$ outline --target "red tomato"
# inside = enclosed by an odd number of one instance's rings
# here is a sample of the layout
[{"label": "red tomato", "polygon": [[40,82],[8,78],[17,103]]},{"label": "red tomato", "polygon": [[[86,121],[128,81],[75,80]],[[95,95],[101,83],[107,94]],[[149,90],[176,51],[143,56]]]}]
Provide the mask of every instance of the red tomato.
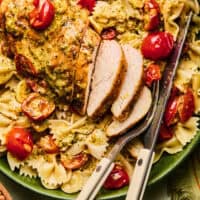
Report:
[{"label": "red tomato", "polygon": [[85,165],[88,160],[88,158],[87,154],[83,153],[79,153],[81,154],[78,154],[69,159],[67,157],[63,156],[61,158],[61,162],[63,166],[67,169],[74,170],[74,169],[78,169],[84,165]]},{"label": "red tomato", "polygon": [[171,139],[173,137],[173,133],[170,127],[168,127],[163,123],[162,123],[159,134],[158,141],[161,142]]},{"label": "red tomato", "polygon": [[145,69],[144,74],[144,78],[146,85],[151,86],[152,82],[158,80],[162,79],[161,78],[161,76],[160,67],[158,65],[154,64],[151,64]]},{"label": "red tomato", "polygon": [[38,74],[37,70],[36,69],[30,60],[26,57],[21,54],[16,54],[15,57],[15,63],[17,71],[20,74],[27,74],[34,75],[34,76]]},{"label": "red tomato", "polygon": [[43,30],[47,28],[52,22],[54,18],[55,12],[54,7],[50,0],[34,0],[33,5],[34,3],[35,8],[34,9],[30,14],[29,16],[30,20],[30,23],[33,28],[37,30]]},{"label": "red tomato", "polygon": [[150,31],[155,29],[158,28],[158,27],[160,23],[160,13],[159,4],[154,0],[146,0],[144,5],[145,15],[144,14],[145,25],[144,29],[147,31]]},{"label": "red tomato", "polygon": [[118,189],[125,186],[129,184],[129,177],[125,170],[119,165],[115,165],[114,169],[113,169],[105,182],[103,187],[106,189]]},{"label": "red tomato", "polygon": [[87,9],[91,12],[92,12],[95,6],[96,2],[96,0],[79,0],[78,3],[80,6]]},{"label": "red tomato", "polygon": [[173,37],[170,33],[164,32],[153,32],[155,33],[151,33],[143,40],[141,48],[142,54],[143,54],[145,58],[153,60],[158,60],[167,58],[171,53],[173,49],[174,43]]},{"label": "red tomato", "polygon": [[187,121],[192,115],[194,112],[195,107],[194,102],[194,96],[192,90],[193,89],[188,88],[186,93],[180,97],[180,104],[178,109],[180,120],[182,123]]},{"label": "red tomato", "polygon": [[53,112],[55,108],[55,104],[52,102],[48,101],[48,99],[44,97],[43,97],[38,93],[32,93],[23,101],[22,106],[22,110],[30,119],[38,121],[41,120],[45,119]]},{"label": "red tomato", "polygon": [[25,159],[29,156],[32,151],[33,147],[33,141],[32,136],[29,131],[21,127],[14,127],[8,134],[6,138],[6,145],[8,152],[9,152],[18,159],[20,160],[24,160]]},{"label": "red tomato", "polygon": [[37,144],[38,146],[42,148],[45,152],[51,154],[58,153],[59,151],[59,149],[57,145],[56,145],[54,140],[52,136],[51,135],[47,135],[43,137],[41,137],[41,138]]},{"label": "red tomato", "polygon": [[174,98],[170,98],[167,104],[164,116],[164,121],[166,125],[166,126],[170,126],[170,125],[174,124],[174,123],[177,118],[175,117],[177,117],[179,102],[179,97],[175,96]]},{"label": "red tomato", "polygon": [[111,40],[115,38],[116,36],[116,30],[113,28],[109,28],[104,30],[103,31],[101,35],[102,39],[107,40]]}]

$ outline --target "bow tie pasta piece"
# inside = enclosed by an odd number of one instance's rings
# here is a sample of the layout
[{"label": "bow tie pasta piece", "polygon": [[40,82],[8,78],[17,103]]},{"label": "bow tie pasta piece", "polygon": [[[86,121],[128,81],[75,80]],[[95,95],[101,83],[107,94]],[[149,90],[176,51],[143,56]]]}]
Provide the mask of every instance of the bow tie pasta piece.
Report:
[{"label": "bow tie pasta piece", "polygon": [[7,157],[8,163],[12,171],[16,170],[14,169],[19,169],[20,167],[24,165],[24,161],[21,161],[16,158],[13,156],[12,155],[12,154],[8,152],[7,155]]},{"label": "bow tie pasta piece", "polygon": [[188,121],[183,124],[182,123],[178,123],[175,129],[175,132],[174,133],[179,142],[184,146],[188,143],[191,142],[191,141],[195,136],[197,134],[198,128],[197,129],[198,123],[198,118],[196,117],[191,117]]},{"label": "bow tie pasta piece", "polygon": [[19,174],[23,176],[24,176],[32,178],[36,178],[37,176],[37,171],[32,168],[31,167],[26,165],[21,165],[23,166],[20,166]]},{"label": "bow tie pasta piece", "polygon": [[194,92],[195,108],[195,114],[200,114],[200,73],[195,73],[192,77],[192,88]]}]

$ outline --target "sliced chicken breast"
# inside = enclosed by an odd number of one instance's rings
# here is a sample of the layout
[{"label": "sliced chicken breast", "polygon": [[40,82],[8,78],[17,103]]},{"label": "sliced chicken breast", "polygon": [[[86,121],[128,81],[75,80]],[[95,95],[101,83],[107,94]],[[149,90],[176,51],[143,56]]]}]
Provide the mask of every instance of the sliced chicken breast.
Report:
[{"label": "sliced chicken breast", "polygon": [[137,96],[137,93],[140,87],[142,82],[143,72],[143,59],[141,53],[137,50],[133,48],[129,45],[123,45],[122,47],[125,55],[125,59],[126,59],[128,65],[126,74],[117,98],[114,102],[112,106],[111,110],[115,118],[119,120],[124,119],[127,115],[128,110],[129,110],[134,98]]},{"label": "sliced chicken breast", "polygon": [[118,42],[117,42],[113,40],[106,40],[101,43],[97,57],[94,73],[93,75],[92,86],[87,109],[87,113],[89,117],[96,117],[100,116],[106,112],[110,107],[117,96],[119,87],[120,87],[124,74],[126,67],[124,56],[122,49]]},{"label": "sliced chicken breast", "polygon": [[81,47],[77,61],[75,76],[74,90],[74,94],[72,104],[73,107],[79,114],[84,115],[86,112],[91,82],[92,76],[93,70],[94,72],[94,67],[99,46],[100,42],[100,36],[95,32],[92,29],[88,28],[85,33]]},{"label": "sliced chicken breast", "polygon": [[134,106],[129,116],[126,120],[122,122],[118,121],[115,119],[108,127],[106,131],[108,136],[112,137],[113,136],[119,135],[125,133],[126,131],[137,123],[146,115],[149,110],[152,103],[152,99],[151,92],[146,86],[144,86],[139,94],[138,98],[134,105]]}]

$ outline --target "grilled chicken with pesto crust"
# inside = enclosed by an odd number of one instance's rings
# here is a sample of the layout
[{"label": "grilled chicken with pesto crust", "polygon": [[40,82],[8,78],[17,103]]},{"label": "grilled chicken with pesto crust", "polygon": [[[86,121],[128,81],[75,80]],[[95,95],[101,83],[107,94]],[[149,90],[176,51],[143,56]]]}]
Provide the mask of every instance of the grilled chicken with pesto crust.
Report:
[{"label": "grilled chicken with pesto crust", "polygon": [[148,112],[152,103],[152,98],[150,89],[148,89],[145,85],[141,90],[139,94],[138,98],[135,103],[131,111],[130,110],[130,114],[126,120],[121,122],[115,119],[114,120],[108,127],[106,131],[106,134],[110,137],[116,136],[124,133],[129,129],[138,123]]},{"label": "grilled chicken with pesto crust", "polygon": [[58,97],[65,98],[68,104],[72,102],[73,97],[76,65],[84,36],[89,24],[88,11],[76,5],[69,5],[69,1],[64,1],[62,2],[58,0],[54,1],[55,15],[53,22],[49,27],[41,31],[34,30],[30,25],[29,20],[29,14],[33,9],[33,5],[32,1],[26,0],[21,0],[17,1],[12,0],[4,2],[1,2],[5,5],[2,7],[6,8],[6,2],[9,6],[5,9],[3,14],[5,17],[5,32],[14,38],[12,45],[14,48],[15,61],[18,73],[24,76],[32,76],[36,78],[44,79],[48,84],[51,89]]},{"label": "grilled chicken with pesto crust", "polygon": [[122,49],[120,45],[117,41],[113,40],[105,40],[101,42],[101,43],[97,57],[96,61],[95,68],[92,80],[91,90],[88,103],[87,112],[88,116],[93,118],[101,116],[109,109],[113,102],[116,98],[118,94],[119,89],[124,77],[126,68],[126,63]]},{"label": "grilled chicken with pesto crust", "polygon": [[127,66],[127,71],[125,75],[124,80],[120,89],[119,94],[117,98],[114,102],[111,109],[112,112],[114,117],[119,120],[123,120],[124,118],[128,117],[129,112],[134,102],[133,102],[136,97],[141,85],[142,85],[143,71],[143,58],[140,52],[129,45],[123,45],[122,48],[128,65]]},{"label": "grilled chicken with pesto crust", "polygon": [[100,36],[90,28],[88,28],[85,33],[79,54],[76,64],[75,77],[74,85],[74,89],[72,105],[73,109],[75,109],[78,113],[82,115],[86,114],[88,99],[90,91],[90,88],[92,76],[94,69],[97,54],[100,43]]}]

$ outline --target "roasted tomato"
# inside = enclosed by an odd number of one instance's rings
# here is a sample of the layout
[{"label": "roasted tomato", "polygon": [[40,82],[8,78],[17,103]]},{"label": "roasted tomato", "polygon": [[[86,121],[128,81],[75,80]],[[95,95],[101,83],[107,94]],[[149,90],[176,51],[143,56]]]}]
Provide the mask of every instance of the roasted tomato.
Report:
[{"label": "roasted tomato", "polygon": [[66,156],[62,155],[61,158],[61,162],[63,166],[67,169],[74,170],[74,169],[78,169],[84,165],[85,165],[88,160],[88,158],[87,154],[83,153],[79,153],[81,154],[74,155],[73,157],[69,158]]},{"label": "roasted tomato", "polygon": [[166,126],[164,123],[162,123],[159,134],[158,141],[161,142],[171,139],[173,137],[173,133],[171,128]]},{"label": "roasted tomato", "polygon": [[144,29],[147,31],[151,31],[157,28],[158,28],[158,27],[160,23],[160,11],[159,4],[154,0],[145,0],[144,7],[145,14],[144,17],[145,24]]},{"label": "roasted tomato", "polygon": [[48,101],[48,99],[44,97],[43,97],[38,93],[32,93],[23,101],[22,106],[22,111],[32,120],[36,120],[36,121],[45,119],[53,112],[55,108],[55,104],[52,102]]},{"label": "roasted tomato", "polygon": [[113,28],[107,28],[109,29],[104,29],[101,35],[102,39],[107,40],[111,40],[115,38],[116,36],[116,30]]},{"label": "roasted tomato", "polygon": [[32,151],[33,147],[33,141],[32,136],[29,131],[21,127],[14,127],[8,134],[6,138],[6,147],[8,151],[9,152],[18,159],[20,160],[24,160],[25,159],[29,156]]},{"label": "roasted tomato", "polygon": [[78,1],[78,5],[79,5],[84,8],[85,8],[91,12],[92,12],[95,6],[96,2],[96,0],[80,0]]},{"label": "roasted tomato", "polygon": [[40,93],[41,94],[45,94],[46,92],[47,83],[43,80],[41,81],[37,81],[30,79],[26,79],[26,82],[29,88],[34,92]]},{"label": "roasted tomato", "polygon": [[15,57],[15,63],[17,71],[20,74],[24,74],[22,75],[26,74],[35,75],[33,76],[37,75],[37,71],[33,64],[32,63],[28,58],[21,54],[16,54]]},{"label": "roasted tomato", "polygon": [[153,32],[155,33],[151,33],[146,37],[145,37],[142,43],[141,50],[145,58],[153,60],[158,60],[167,58],[171,53],[173,49],[174,45],[174,42],[173,37],[170,33],[164,32]]},{"label": "roasted tomato", "polygon": [[151,64],[145,69],[144,74],[144,78],[146,85],[151,86],[152,82],[158,80],[162,79],[161,78],[161,76],[160,67],[158,65],[154,64]]},{"label": "roasted tomato", "polygon": [[30,14],[29,16],[30,20],[30,23],[33,28],[37,30],[43,30],[47,28],[52,22],[54,18],[55,13],[54,6],[51,2],[50,0],[34,0],[33,5],[34,3],[35,8],[34,9]]},{"label": "roasted tomato", "polygon": [[177,118],[179,103],[179,97],[177,96],[173,97],[175,98],[170,98],[167,104],[164,116],[164,121],[167,127],[168,126],[169,126],[173,124],[177,121],[178,118]]},{"label": "roasted tomato", "polygon": [[103,186],[106,189],[118,189],[125,186],[129,184],[129,177],[125,170],[119,165],[115,165],[114,169],[113,169],[105,182]]},{"label": "roasted tomato", "polygon": [[194,102],[194,96],[192,90],[193,89],[188,88],[185,94],[180,97],[180,101],[178,102],[180,102],[178,110],[180,120],[182,123],[187,121],[192,115],[194,112],[195,107]]},{"label": "roasted tomato", "polygon": [[41,148],[47,153],[51,154],[58,153],[59,151],[59,149],[54,140],[52,136],[51,135],[47,135],[43,137],[42,137],[37,144],[40,148]]}]

